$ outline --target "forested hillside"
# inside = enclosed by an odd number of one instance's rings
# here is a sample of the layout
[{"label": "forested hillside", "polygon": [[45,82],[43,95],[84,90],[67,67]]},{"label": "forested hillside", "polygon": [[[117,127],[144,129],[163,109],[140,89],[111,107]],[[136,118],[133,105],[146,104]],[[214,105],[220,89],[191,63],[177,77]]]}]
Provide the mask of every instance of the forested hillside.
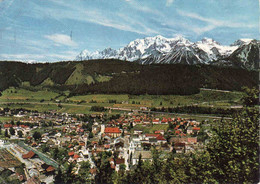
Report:
[{"label": "forested hillside", "polygon": [[208,88],[230,90],[240,90],[244,86],[252,87],[257,86],[257,81],[258,77],[257,72],[238,68],[211,66],[213,65],[192,65],[172,64],[142,65],[131,62],[110,59],[108,60],[94,60],[74,62],[40,63],[42,64],[29,64],[18,62],[10,62],[4,61],[0,62],[0,91],[12,86],[19,87],[24,86],[32,88],[36,87],[44,87],[53,88],[61,90],[70,90],[72,95],[78,94],[97,93],[108,93],[149,94],[175,94],[184,95],[198,93],[200,88],[204,87]]}]

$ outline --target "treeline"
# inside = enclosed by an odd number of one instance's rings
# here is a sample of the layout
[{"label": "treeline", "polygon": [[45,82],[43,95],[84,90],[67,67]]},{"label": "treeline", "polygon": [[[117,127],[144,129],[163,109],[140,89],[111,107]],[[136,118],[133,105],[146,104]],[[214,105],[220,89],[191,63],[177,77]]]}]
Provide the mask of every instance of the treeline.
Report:
[{"label": "treeline", "polygon": [[79,86],[75,89],[71,91],[73,95],[78,94],[95,93],[112,94],[127,94],[136,95],[140,94],[163,95],[174,94],[187,95],[197,93],[199,92],[200,82],[199,80],[193,80],[189,75],[185,78],[180,79],[173,75],[171,75],[171,71],[162,71],[158,70],[153,72],[141,72],[138,74],[124,74],[117,76],[113,77],[110,81],[106,82],[93,84],[89,85],[85,84]]},{"label": "treeline", "polygon": [[[10,110],[11,114],[17,114],[21,111],[26,111],[30,113],[30,112],[34,113],[38,113],[38,111],[36,110],[31,110],[23,108],[11,109],[7,107],[3,108],[1,111],[0,109],[0,113],[4,113],[3,114],[6,112],[9,112]],[[13,103],[7,103],[10,104],[15,104]]]},{"label": "treeline", "polygon": [[170,94],[183,95],[187,95],[194,94],[199,92],[199,88],[204,87],[216,89],[235,90],[241,91],[243,85],[244,86],[252,87],[257,85],[257,77],[256,72],[232,68],[222,68],[214,66],[200,65],[186,65],[177,64],[173,65],[154,65],[144,66],[139,72],[131,73],[122,73],[113,76],[111,80],[106,82],[90,84],[90,85],[85,84],[74,86],[69,86],[72,92],[71,95],[78,95],[92,93],[112,93],[116,94],[123,93],[138,95],[139,94],[166,95]]},{"label": "treeline", "polygon": [[99,112],[103,112],[107,110],[103,107],[101,106],[92,106],[90,110],[91,111]]},{"label": "treeline", "polygon": [[[11,86],[18,87],[25,81],[29,82],[31,86],[40,86],[45,79],[50,79],[54,84],[48,87],[53,89],[66,90],[70,90],[72,95],[94,93],[113,93],[117,94],[121,93],[134,94],[150,94],[159,95],[168,94],[187,95],[197,93],[199,92],[199,88],[205,87],[206,88],[230,90],[241,90],[242,86],[246,86],[250,88],[257,86],[258,76],[257,72],[243,69],[227,67],[221,67],[209,65],[195,65],[173,64],[165,64],[143,65],[131,62],[109,59],[111,60],[97,60],[74,62],[42,63],[40,64],[29,64],[17,62],[0,62],[0,90],[3,90]],[[85,83],[72,85],[66,85],[66,82],[78,66],[83,67],[82,72],[79,74],[83,79],[90,75],[93,78],[94,82],[89,85]],[[99,75],[112,77],[109,81],[103,82],[99,82],[95,77]]]},{"label": "treeline", "polygon": [[188,106],[184,106],[170,107],[164,108],[166,107],[158,108],[151,108],[151,111],[162,112],[175,113],[179,113],[196,114],[207,114],[224,115],[231,115],[236,113],[241,112],[241,109],[226,108],[227,109],[221,108],[208,107],[202,106],[197,106],[192,105]]},{"label": "treeline", "polygon": [[121,72],[123,71],[130,72],[134,71],[140,68],[142,66],[135,63],[128,62],[124,62],[119,60],[113,59],[106,60],[96,60],[76,62],[70,62],[44,63],[29,64],[25,63],[12,61],[0,61],[0,90],[4,90],[11,86],[16,87],[20,87],[21,83],[27,81],[33,86],[39,85],[48,78],[52,80],[55,85],[64,85],[69,77],[73,72],[78,64],[83,64],[84,68],[84,72],[88,73],[92,75],[97,74],[109,74]]}]

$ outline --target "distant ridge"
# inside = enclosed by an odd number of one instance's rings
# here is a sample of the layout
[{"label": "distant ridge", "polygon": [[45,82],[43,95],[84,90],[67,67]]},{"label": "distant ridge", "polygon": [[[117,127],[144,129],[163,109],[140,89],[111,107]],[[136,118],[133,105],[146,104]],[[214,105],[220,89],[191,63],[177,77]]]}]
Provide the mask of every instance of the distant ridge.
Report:
[{"label": "distant ridge", "polygon": [[[89,52],[88,50],[84,50],[77,56],[75,60],[79,61],[83,60],[100,59],[117,59],[131,61],[136,61],[142,64],[150,64],[154,63],[167,64],[174,64],[178,63],[187,64],[207,64],[224,65],[247,68],[250,69],[257,69],[254,58],[256,58],[259,54],[259,41],[251,39],[239,39],[229,46],[220,44],[214,40],[210,38],[204,38],[200,41],[194,43],[185,38],[181,36],[178,36],[174,38],[166,38],[160,35],[153,37],[147,37],[143,39],[137,39],[131,42],[124,47],[117,50],[111,48],[107,48],[101,51]],[[234,58],[234,55],[240,55],[239,57],[235,57],[235,60],[230,58]],[[245,56],[251,56],[249,57],[243,57]],[[251,47],[248,49],[244,48]]]}]

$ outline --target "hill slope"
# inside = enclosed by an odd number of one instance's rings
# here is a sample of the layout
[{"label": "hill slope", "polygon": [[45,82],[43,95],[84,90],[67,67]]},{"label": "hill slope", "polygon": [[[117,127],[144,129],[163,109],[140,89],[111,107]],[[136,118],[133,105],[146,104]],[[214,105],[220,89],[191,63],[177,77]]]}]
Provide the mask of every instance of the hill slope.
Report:
[{"label": "hill slope", "polygon": [[0,90],[3,90],[11,86],[20,87],[26,82],[31,88],[41,86],[63,90],[70,90],[72,94],[101,93],[117,93],[140,94],[175,94],[184,95],[197,93],[201,87],[230,90],[241,90],[242,85],[250,87],[257,86],[258,77],[257,72],[245,70],[245,69],[222,67],[207,65],[160,64],[154,65],[142,65],[137,63],[111,59],[109,60],[93,60],[77,62],[65,62],[38,64],[29,64],[17,62],[0,62]]}]

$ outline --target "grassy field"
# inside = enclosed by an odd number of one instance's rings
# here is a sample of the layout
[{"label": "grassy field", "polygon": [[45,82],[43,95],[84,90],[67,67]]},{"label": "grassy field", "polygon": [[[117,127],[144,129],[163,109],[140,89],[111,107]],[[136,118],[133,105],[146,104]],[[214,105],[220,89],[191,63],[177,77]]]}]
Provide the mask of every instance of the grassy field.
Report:
[{"label": "grassy field", "polygon": [[229,105],[239,102],[241,98],[243,93],[239,92],[232,92],[228,93],[215,91],[201,91],[200,93],[192,95],[181,96],[179,95],[157,95],[159,96],[151,95],[130,96],[130,103],[132,101],[131,100],[137,102],[141,104],[150,106],[154,107],[163,106],[167,107],[181,105],[203,104],[217,104],[216,102],[220,101],[224,101]]},{"label": "grassy field", "polygon": [[52,110],[60,110],[60,109],[57,105],[53,104],[34,104],[28,103],[24,104],[18,103],[14,103],[10,104],[9,102],[8,104],[4,103],[6,104],[1,104],[0,107],[7,107],[11,109],[18,109],[23,108],[29,110],[36,110],[40,112],[42,112]]},{"label": "grassy field", "polygon": [[108,103],[110,99],[115,101],[118,103],[113,107],[130,108],[138,108],[142,106],[153,107],[157,107],[161,106],[168,107],[173,107],[179,105],[190,105],[194,104],[203,105],[226,106],[237,105],[241,104],[240,100],[243,94],[244,93],[238,92],[232,92],[226,93],[228,92],[210,91],[202,91],[198,94],[184,96],[176,95],[106,95],[104,94],[92,95],[76,96],[69,98],[70,101],[75,102],[83,101],[87,102],[94,101],[102,104],[103,103]]},{"label": "grassy field", "polygon": [[239,92],[230,92],[230,93],[215,91],[202,91],[198,94],[184,96],[176,95],[95,95],[75,96],[69,99],[73,101],[78,101],[83,100],[88,101],[92,99],[97,101],[98,102],[107,102],[110,100],[115,100],[118,102],[128,102],[129,104],[133,104],[140,103],[141,105],[156,106],[160,106],[161,101],[163,106],[182,105],[187,105],[193,103],[199,103],[206,102],[210,103],[216,101],[226,101],[232,103],[237,102],[242,97],[243,93]]},{"label": "grassy field", "polygon": [[12,120],[16,120],[15,119],[14,117],[5,117],[7,116],[4,117],[0,116],[0,122],[8,121]]},{"label": "grassy field", "polygon": [[0,101],[12,101],[16,102],[21,101],[39,101],[43,99],[43,100],[48,101],[55,98],[55,97],[59,95],[59,94],[52,91],[46,90],[32,91],[24,89],[20,89],[10,88],[2,92],[2,96],[0,97]]},{"label": "grassy field", "polygon": [[82,114],[89,114],[91,113],[90,108],[91,107],[85,106],[74,106],[66,105],[62,105],[62,108],[59,109],[58,112],[65,112],[73,114],[79,114],[77,113]]},{"label": "grassy field", "polygon": [[[201,90],[201,92],[197,94],[191,95],[182,96],[178,95],[132,95],[122,94],[116,95],[98,94],[94,95],[92,94],[88,95],[74,96],[66,99],[75,103],[79,102],[83,102],[90,103],[94,101],[98,103],[108,103],[112,100],[117,102],[118,105],[122,103],[127,104],[136,104],[144,106],[154,107],[161,106],[167,106],[186,105],[202,103],[208,104],[212,104],[225,103],[224,105],[237,104],[241,98],[243,94],[242,92],[223,92],[217,91]],[[49,90],[29,91],[31,90],[10,88],[2,92],[2,96],[0,97],[0,101],[38,101],[42,100],[49,101],[52,99],[56,99],[63,100],[69,93],[68,91],[64,92],[65,96],[58,97],[60,94]]]},{"label": "grassy field", "polygon": [[151,125],[145,126],[141,125],[138,125],[134,126],[133,130],[141,130],[145,133],[153,133],[158,130],[162,130],[166,131],[168,129],[168,125]]},{"label": "grassy field", "polygon": [[96,95],[88,95],[78,96],[74,96],[68,99],[68,100],[77,102],[82,101],[90,102],[91,101],[95,101],[99,103],[108,103],[110,99],[111,100],[115,100],[120,103],[124,101],[128,101],[129,99],[129,95],[121,94],[123,95],[108,95],[102,94],[98,94]]},{"label": "grassy field", "polygon": [[[93,94],[87,95],[75,96],[68,98],[66,97],[69,95],[69,91],[64,92],[64,95],[60,95],[59,93],[48,90],[42,89],[38,91],[32,91],[24,89],[19,88],[10,88],[2,92],[2,96],[0,98],[0,107],[19,108],[25,108],[31,110],[37,110],[41,112],[51,110],[57,110],[58,112],[79,113],[84,113],[86,114],[93,113],[90,109],[91,106],[98,106],[118,108],[137,109],[144,106],[149,107],[172,107],[186,105],[193,105],[221,107],[223,108],[241,104],[240,100],[243,94],[242,92],[228,92],[205,90],[201,90],[198,94],[182,96],[178,95],[132,95],[122,94],[116,95],[110,94]],[[51,101],[55,99],[63,101],[60,108],[55,101]],[[116,113],[116,111],[112,111],[112,115]],[[67,102],[63,102],[66,98]],[[41,103],[39,102],[45,100]]]}]

